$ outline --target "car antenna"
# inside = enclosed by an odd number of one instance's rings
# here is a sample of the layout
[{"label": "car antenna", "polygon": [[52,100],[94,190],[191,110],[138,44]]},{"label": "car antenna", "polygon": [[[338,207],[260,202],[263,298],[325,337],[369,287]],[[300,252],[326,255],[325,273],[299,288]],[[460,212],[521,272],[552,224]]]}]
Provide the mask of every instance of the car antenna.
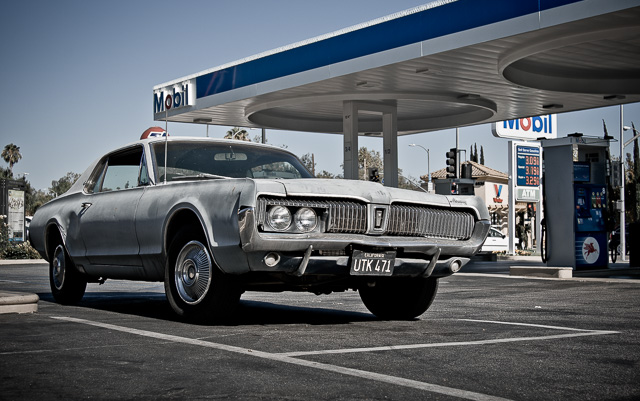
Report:
[{"label": "car antenna", "polygon": [[168,109],[165,104],[165,136],[164,165],[164,184],[166,184],[167,180],[167,171],[168,149]]}]

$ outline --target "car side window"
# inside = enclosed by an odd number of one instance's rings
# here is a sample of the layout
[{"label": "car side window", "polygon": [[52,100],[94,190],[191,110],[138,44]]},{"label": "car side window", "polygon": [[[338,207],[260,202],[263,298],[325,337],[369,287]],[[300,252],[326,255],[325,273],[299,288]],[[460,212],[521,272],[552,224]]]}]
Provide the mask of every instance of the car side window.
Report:
[{"label": "car side window", "polygon": [[148,169],[146,159],[144,152],[141,156],[140,166],[139,173],[138,186],[145,186],[150,185],[150,178],[148,173]]},{"label": "car side window", "polygon": [[111,154],[97,167],[93,177],[84,190],[90,193],[107,192],[121,190],[150,184],[146,161],[145,162],[143,148],[139,146],[132,149],[128,149]]}]

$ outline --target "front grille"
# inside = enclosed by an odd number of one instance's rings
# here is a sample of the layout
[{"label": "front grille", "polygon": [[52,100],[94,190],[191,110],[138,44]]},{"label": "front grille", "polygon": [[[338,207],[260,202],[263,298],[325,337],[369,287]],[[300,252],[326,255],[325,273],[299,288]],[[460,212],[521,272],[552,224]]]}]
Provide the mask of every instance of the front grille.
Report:
[{"label": "front grille", "polygon": [[442,209],[420,206],[398,205],[392,205],[389,210],[389,219],[386,232],[387,235],[396,236],[411,236],[434,237],[456,239],[467,239],[471,237],[475,223],[475,219],[471,213],[446,209]]},{"label": "front grille", "polygon": [[[395,204],[388,207],[387,223],[385,231],[377,234],[393,236],[408,236],[465,240],[471,238],[476,220],[471,212],[419,205]],[[302,207],[315,208],[319,215],[323,215],[326,222],[325,233],[366,234],[368,230],[368,209],[366,204],[348,200],[323,200],[259,197],[258,202],[257,212],[258,222],[262,225],[266,220],[266,212],[269,205],[278,205],[295,208]]]},{"label": "front grille", "polygon": [[329,201],[329,223],[327,227],[327,232],[338,233],[365,233],[367,229],[367,209],[365,205],[354,202],[342,201]]}]

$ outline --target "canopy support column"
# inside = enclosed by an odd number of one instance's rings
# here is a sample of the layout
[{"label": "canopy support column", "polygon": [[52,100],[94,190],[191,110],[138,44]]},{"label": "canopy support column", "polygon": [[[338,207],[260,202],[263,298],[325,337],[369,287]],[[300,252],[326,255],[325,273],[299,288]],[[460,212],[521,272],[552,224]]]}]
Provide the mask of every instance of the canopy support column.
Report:
[{"label": "canopy support column", "polygon": [[359,120],[359,113],[378,115],[382,115],[383,156],[384,170],[384,186],[398,187],[398,160],[397,137],[397,105],[388,103],[377,103],[358,101],[343,101],[343,108],[344,161],[344,179],[359,179],[358,146]]},{"label": "canopy support column", "polygon": [[387,111],[383,113],[383,143],[384,153],[383,157],[384,167],[384,185],[391,187],[398,187],[398,161],[397,126],[397,109],[396,105],[386,107]]},{"label": "canopy support column", "polygon": [[344,152],[344,179],[359,180],[358,148],[358,109],[355,101],[343,101],[343,128],[344,144],[343,148]]}]

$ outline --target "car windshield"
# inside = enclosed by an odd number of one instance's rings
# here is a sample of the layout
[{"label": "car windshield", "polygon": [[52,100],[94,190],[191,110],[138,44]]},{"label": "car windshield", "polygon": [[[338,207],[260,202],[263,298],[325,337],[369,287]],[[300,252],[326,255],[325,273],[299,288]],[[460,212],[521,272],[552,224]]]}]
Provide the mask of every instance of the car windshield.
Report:
[{"label": "car windshield", "polygon": [[[202,142],[176,142],[170,141],[167,146],[168,150],[166,181],[172,181],[190,179],[202,179],[227,177],[236,178],[276,179],[313,178],[297,158],[287,152],[273,149],[237,144]],[[165,181],[165,142],[157,142],[152,145],[156,163],[159,182]]]}]

